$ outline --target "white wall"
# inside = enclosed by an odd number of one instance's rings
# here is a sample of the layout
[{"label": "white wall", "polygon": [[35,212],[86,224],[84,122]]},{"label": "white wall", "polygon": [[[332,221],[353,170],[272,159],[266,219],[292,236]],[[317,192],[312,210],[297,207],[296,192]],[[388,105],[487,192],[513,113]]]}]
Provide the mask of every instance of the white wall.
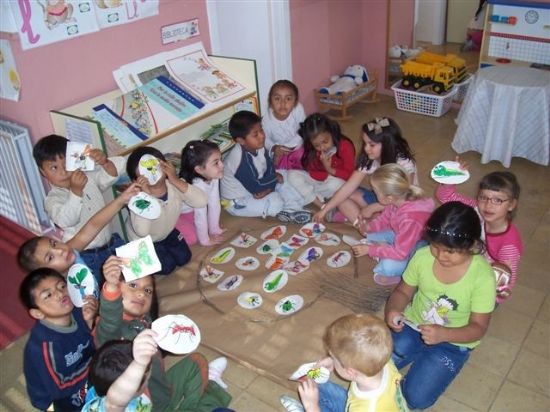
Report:
[{"label": "white wall", "polygon": [[429,42],[435,45],[439,45],[445,43],[446,10],[447,4],[447,0],[416,0],[416,8],[415,41],[420,41]]}]

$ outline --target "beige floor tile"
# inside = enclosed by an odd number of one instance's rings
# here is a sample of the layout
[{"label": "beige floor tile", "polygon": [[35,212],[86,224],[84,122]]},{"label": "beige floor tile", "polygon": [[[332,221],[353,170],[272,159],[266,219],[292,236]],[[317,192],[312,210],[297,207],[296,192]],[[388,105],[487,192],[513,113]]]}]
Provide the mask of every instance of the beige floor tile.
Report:
[{"label": "beige floor tile", "polygon": [[550,324],[536,319],[523,345],[523,348],[548,359],[550,358]]},{"label": "beige floor tile", "polygon": [[252,395],[247,392],[243,392],[240,396],[235,399],[230,403],[229,407],[239,412],[279,412],[284,409],[279,404],[279,408],[274,408],[261,400]]},{"label": "beige floor tile", "polygon": [[224,381],[229,385],[234,385],[239,388],[244,389],[248,387],[252,381],[254,381],[259,375],[250,369],[245,367],[230,359],[226,370],[223,377]]},{"label": "beige floor tile", "polygon": [[288,394],[294,397],[298,397],[296,393],[292,394],[292,392],[288,388],[278,384],[267,378],[260,376],[251,383],[247,389],[248,393],[252,394],[274,408],[279,408],[281,404],[279,400],[280,396],[284,394]]},{"label": "beige floor tile", "polygon": [[539,393],[530,390],[511,382],[506,381],[500,389],[496,399],[491,407],[490,412],[541,412],[550,410],[550,398],[544,396]]},{"label": "beige floor tile", "polygon": [[468,363],[459,374],[445,393],[445,396],[480,411],[485,411],[488,409],[495,398],[498,390],[503,380],[503,377],[488,371],[485,367],[480,367]]},{"label": "beige floor tile", "polygon": [[520,349],[520,346],[492,336],[485,336],[480,344],[472,353],[468,363],[487,370],[501,376],[505,377],[511,368]]},{"label": "beige floor tile", "polygon": [[515,383],[544,395],[550,398],[550,359],[537,355],[529,351],[522,349],[508,376],[508,380]]},{"label": "beige floor tile", "polygon": [[550,323],[550,294],[547,294],[546,298],[543,303],[541,307],[537,316],[537,319],[546,323]]},{"label": "beige floor tile", "polygon": [[456,412],[476,412],[477,410],[470,407],[466,405],[456,401],[452,399],[447,396],[443,395],[437,401],[433,406],[425,410],[427,412],[447,412],[451,411]]},{"label": "beige floor tile", "polygon": [[505,301],[502,305],[511,310],[533,317],[538,313],[546,296],[546,292],[524,286],[517,283],[513,290],[513,294],[509,301]]},{"label": "beige floor tile", "polygon": [[521,345],[529,330],[531,325],[534,320],[534,313],[531,317],[523,314],[518,313],[508,308],[503,304],[496,309],[493,313],[487,335],[489,335],[512,343],[517,345]]}]

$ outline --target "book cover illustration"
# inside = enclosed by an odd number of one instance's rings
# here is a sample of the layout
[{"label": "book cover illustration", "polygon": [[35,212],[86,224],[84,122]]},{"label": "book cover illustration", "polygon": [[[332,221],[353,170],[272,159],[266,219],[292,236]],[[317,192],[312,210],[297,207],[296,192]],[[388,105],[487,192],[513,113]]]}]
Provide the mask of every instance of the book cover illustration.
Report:
[{"label": "book cover illustration", "polygon": [[210,141],[218,145],[219,149],[223,153],[229,149],[234,146],[235,142],[228,130],[229,118],[221,123],[212,125],[208,130],[201,135],[202,139]]},{"label": "book cover illustration", "polygon": [[166,60],[166,66],[174,78],[184,86],[200,97],[210,102],[215,102],[232,95],[240,91],[245,89],[245,87],[215,66],[209,59],[202,47],[201,49]]}]

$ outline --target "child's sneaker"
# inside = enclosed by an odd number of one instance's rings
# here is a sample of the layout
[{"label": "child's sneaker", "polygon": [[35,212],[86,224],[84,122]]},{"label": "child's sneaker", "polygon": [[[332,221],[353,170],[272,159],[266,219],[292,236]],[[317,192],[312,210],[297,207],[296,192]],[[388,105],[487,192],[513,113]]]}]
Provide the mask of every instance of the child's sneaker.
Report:
[{"label": "child's sneaker", "polygon": [[228,385],[222,380],[222,376],[227,366],[227,358],[223,357],[219,357],[209,362],[209,374],[208,379],[213,381],[217,383],[221,387],[224,389],[228,389]]},{"label": "child's sneaker", "polygon": [[276,216],[280,221],[287,223],[293,223],[302,225],[311,221],[312,213],[306,210],[302,210],[296,211],[291,212],[287,211],[283,211],[279,212]]},{"label": "child's sneaker", "polygon": [[289,412],[303,412],[305,411],[301,403],[297,400],[287,395],[283,395],[280,397],[280,401],[284,408]]},{"label": "child's sneaker", "polygon": [[401,276],[387,276],[378,274],[374,274],[374,280],[378,285],[385,286],[392,286],[398,284],[401,280]]}]

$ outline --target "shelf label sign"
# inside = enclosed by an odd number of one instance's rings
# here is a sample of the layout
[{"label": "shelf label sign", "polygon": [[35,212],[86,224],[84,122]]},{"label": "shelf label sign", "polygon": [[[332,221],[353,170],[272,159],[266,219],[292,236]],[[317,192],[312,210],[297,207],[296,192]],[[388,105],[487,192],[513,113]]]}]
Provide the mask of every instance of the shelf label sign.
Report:
[{"label": "shelf label sign", "polygon": [[169,25],[163,26],[161,29],[161,36],[162,44],[164,45],[172,43],[200,35],[199,30],[198,18],[190,20],[176,23]]}]

